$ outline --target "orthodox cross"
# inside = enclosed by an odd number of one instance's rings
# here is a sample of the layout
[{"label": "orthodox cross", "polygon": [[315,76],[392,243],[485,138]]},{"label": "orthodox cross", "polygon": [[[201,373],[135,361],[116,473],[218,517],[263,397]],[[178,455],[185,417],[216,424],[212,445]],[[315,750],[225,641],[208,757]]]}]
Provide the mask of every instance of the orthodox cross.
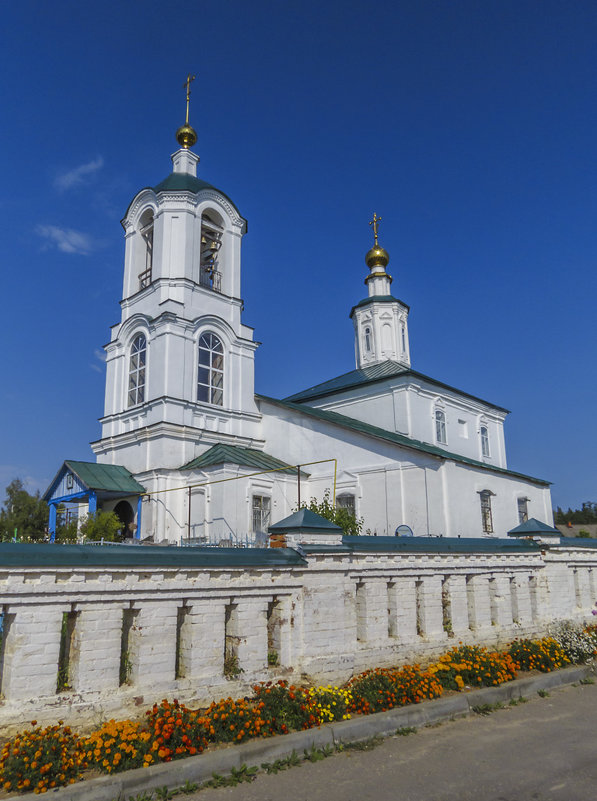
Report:
[{"label": "orthodox cross", "polygon": [[376,247],[378,244],[378,230],[379,222],[381,222],[382,218],[377,216],[374,212],[373,219],[368,224],[373,227],[374,237],[375,241],[374,243]]},{"label": "orthodox cross", "polygon": [[190,88],[191,82],[197,77],[189,73],[185,82],[183,85],[183,88],[186,88],[186,123],[188,126],[189,118],[189,106],[191,89]]}]

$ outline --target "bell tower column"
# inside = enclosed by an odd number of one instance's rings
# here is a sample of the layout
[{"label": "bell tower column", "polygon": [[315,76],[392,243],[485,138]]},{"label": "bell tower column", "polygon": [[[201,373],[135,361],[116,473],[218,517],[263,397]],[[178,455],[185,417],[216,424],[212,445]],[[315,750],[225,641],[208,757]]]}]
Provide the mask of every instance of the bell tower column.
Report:
[{"label": "bell tower column", "polygon": [[406,367],[410,367],[410,357],[408,331],[408,319],[409,307],[401,301],[391,295],[390,287],[393,279],[386,271],[389,260],[389,253],[378,243],[378,228],[381,218],[375,214],[369,224],[373,227],[374,237],[374,246],[368,251],[365,260],[370,271],[365,280],[368,290],[368,297],[358,303],[351,311],[355,334],[355,351],[356,365],[359,369],[390,360],[401,363]]}]

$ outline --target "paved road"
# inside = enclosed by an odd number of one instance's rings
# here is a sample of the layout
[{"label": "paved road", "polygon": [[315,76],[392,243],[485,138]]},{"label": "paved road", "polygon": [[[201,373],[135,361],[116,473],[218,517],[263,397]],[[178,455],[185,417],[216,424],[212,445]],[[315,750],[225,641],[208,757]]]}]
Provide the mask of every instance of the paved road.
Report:
[{"label": "paved road", "polygon": [[525,704],[496,711],[486,717],[476,715],[422,729],[415,734],[390,738],[372,751],[351,751],[338,754],[316,763],[307,763],[275,775],[259,775],[254,782],[230,788],[210,789],[182,797],[191,801],[397,801],[597,801],[597,688],[596,684],[554,690],[547,698],[535,697]]}]

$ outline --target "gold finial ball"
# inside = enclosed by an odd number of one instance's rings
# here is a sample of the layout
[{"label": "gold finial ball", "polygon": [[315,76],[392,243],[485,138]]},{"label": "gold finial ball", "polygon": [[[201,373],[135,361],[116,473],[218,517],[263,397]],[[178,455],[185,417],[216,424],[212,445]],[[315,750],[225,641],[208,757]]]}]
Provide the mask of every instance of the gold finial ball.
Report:
[{"label": "gold finial ball", "polygon": [[179,128],[176,133],[176,138],[181,147],[187,149],[193,146],[197,140],[197,135],[195,130],[187,123]]},{"label": "gold finial ball", "polygon": [[367,252],[365,259],[366,263],[369,268],[378,267],[384,268],[388,265],[390,257],[386,250],[378,244],[376,244]]}]

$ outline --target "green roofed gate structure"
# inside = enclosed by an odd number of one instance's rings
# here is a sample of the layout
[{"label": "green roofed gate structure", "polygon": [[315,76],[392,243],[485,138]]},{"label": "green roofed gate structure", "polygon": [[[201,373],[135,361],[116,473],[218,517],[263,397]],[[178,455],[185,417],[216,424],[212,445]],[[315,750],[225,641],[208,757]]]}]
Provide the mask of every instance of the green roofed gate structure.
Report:
[{"label": "green roofed gate structure", "polygon": [[68,460],[65,461],[43,496],[50,508],[49,521],[50,542],[55,542],[58,506],[62,504],[88,501],[88,514],[95,514],[105,501],[135,497],[137,501],[135,538],[140,539],[141,525],[142,499],[145,489],[139,484],[128,470],[122,466]]}]

